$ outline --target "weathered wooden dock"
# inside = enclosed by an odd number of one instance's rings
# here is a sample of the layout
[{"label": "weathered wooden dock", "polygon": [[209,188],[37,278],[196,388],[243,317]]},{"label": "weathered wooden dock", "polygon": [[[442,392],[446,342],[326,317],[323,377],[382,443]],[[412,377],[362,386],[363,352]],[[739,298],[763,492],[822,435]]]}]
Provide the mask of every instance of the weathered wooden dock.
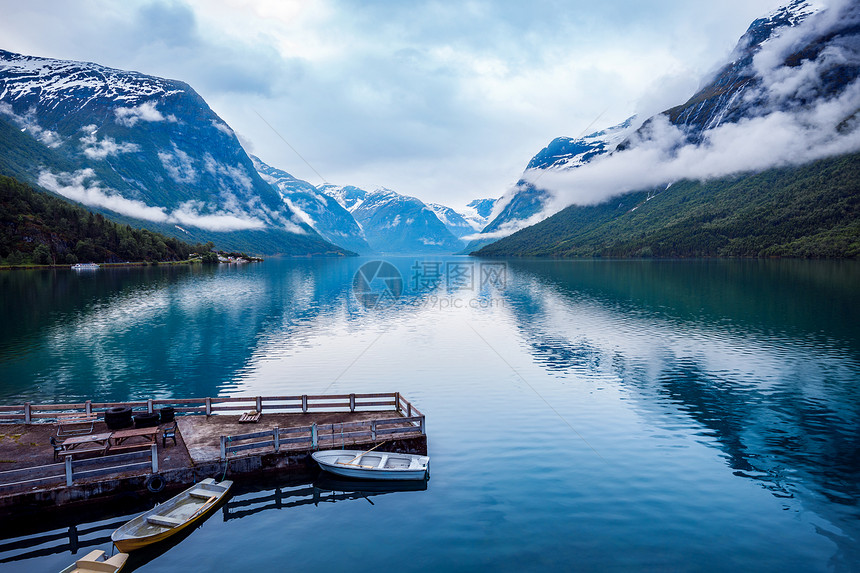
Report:
[{"label": "weathered wooden dock", "polygon": [[[380,444],[381,450],[427,454],[425,416],[398,393],[232,397],[211,397],[196,399],[157,399],[119,403],[87,402],[71,404],[0,406],[0,485],[0,514],[39,507],[65,505],[132,493],[144,496],[157,489],[178,489],[206,477],[231,478],[276,472],[307,476],[318,470],[309,457],[314,450]],[[160,425],[156,444],[143,443],[132,451],[117,454],[111,450],[110,430],[104,421],[104,413],[111,408],[127,406],[138,410],[134,413],[156,413],[164,407],[175,409],[176,442],[162,440],[163,431],[175,422]],[[86,457],[74,455],[77,450],[61,451],[62,461],[57,461],[50,440],[70,414],[95,418],[85,435],[91,435],[105,445],[103,450],[89,449]],[[251,424],[239,420],[257,419]]]}]

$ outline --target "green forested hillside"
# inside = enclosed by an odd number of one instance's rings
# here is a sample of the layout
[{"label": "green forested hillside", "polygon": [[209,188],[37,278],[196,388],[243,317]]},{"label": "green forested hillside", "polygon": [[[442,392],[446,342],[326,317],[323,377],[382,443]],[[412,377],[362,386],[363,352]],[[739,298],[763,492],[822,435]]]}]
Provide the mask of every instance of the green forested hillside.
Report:
[{"label": "green forested hillside", "polygon": [[69,264],[81,262],[157,261],[185,260],[191,252],[208,251],[210,246],[193,246],[173,238],[110,221],[100,214],[95,214],[50,194],[40,192],[9,177],[0,176],[0,262],[7,264]]},{"label": "green forested hillside", "polygon": [[571,206],[540,223],[500,240],[473,253],[480,256],[627,257],[815,257],[848,258],[860,256],[860,153],[822,160],[799,167],[774,169],[762,173],[703,182],[685,181],[676,183],[660,193],[638,192],[623,195],[596,206]]}]

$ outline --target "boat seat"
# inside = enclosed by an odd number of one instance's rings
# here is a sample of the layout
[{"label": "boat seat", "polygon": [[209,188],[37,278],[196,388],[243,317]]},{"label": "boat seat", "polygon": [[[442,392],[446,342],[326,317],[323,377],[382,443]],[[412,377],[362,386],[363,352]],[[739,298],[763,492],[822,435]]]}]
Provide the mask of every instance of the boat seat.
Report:
[{"label": "boat seat", "polygon": [[183,523],[185,520],[165,516],[153,515],[146,518],[146,522],[156,525],[168,527],[175,527]]},{"label": "boat seat", "polygon": [[117,570],[117,565],[106,562],[98,561],[79,560],[76,563],[77,570],[81,572],[94,572],[115,573]]},{"label": "boat seat", "polygon": [[218,495],[219,492],[212,491],[203,489],[194,489],[189,492],[190,496],[208,500],[212,496]]}]

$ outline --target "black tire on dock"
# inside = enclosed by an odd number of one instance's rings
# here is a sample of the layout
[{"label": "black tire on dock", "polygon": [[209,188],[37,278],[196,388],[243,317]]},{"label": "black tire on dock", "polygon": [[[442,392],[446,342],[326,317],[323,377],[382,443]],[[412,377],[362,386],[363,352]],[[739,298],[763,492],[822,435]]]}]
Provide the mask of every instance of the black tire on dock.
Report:
[{"label": "black tire on dock", "polygon": [[158,493],[164,489],[165,485],[165,481],[163,477],[159,474],[152,474],[147,478],[145,483],[147,490],[153,493]]},{"label": "black tire on dock", "polygon": [[175,415],[175,407],[164,407],[159,410],[160,418],[160,423],[166,423],[174,421]]},{"label": "black tire on dock", "polygon": [[143,412],[134,416],[134,422],[135,428],[141,428],[154,427],[158,426],[159,415],[156,413]]},{"label": "black tire on dock", "polygon": [[112,430],[126,428],[132,425],[132,409],[128,406],[123,406],[119,407],[114,407],[105,411],[104,418],[108,428]]}]

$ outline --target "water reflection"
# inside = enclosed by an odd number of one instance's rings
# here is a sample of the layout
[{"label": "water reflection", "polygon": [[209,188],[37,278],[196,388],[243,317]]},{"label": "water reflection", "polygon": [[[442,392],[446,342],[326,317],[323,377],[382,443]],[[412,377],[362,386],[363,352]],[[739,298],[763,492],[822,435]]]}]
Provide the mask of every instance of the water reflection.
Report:
[{"label": "water reflection", "polygon": [[857,501],[860,497],[860,349],[858,342],[860,315],[850,293],[860,292],[860,265],[851,263],[769,262],[716,261],[695,263],[615,262],[554,263],[512,262],[517,278],[508,294],[518,326],[536,363],[558,376],[576,377],[615,376],[619,385],[633,391],[639,412],[656,428],[675,425],[665,418],[686,417],[701,429],[702,442],[720,449],[736,476],[756,480],[780,498],[796,498],[831,522],[828,534],[842,549],[844,562],[858,563]]},{"label": "water reflection", "polygon": [[[339,480],[322,473],[313,481],[277,478],[246,479],[236,485],[236,491],[219,509],[200,524],[165,542],[133,552],[124,570],[134,571],[157,559],[184,541],[196,530],[212,522],[226,522],[246,518],[268,511],[353,501],[365,502],[374,505],[374,497],[405,492],[427,491],[427,480],[406,483],[357,480]],[[92,506],[86,511],[63,512],[52,519],[25,519],[13,527],[0,529],[0,565],[6,564],[7,568],[21,567],[20,571],[41,570],[35,563],[43,563],[46,557],[58,562],[70,562],[93,549],[102,549],[109,555],[116,553],[109,536],[113,531],[152,505],[151,501],[141,500],[136,502],[121,504],[118,514],[110,505]]]}]

